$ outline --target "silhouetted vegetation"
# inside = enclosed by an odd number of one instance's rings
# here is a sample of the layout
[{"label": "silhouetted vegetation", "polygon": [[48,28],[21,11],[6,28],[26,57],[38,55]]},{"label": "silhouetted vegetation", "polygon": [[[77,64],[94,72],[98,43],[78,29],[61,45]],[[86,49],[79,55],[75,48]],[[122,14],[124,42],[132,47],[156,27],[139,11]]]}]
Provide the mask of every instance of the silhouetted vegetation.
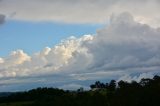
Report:
[{"label": "silhouetted vegetation", "polygon": [[142,78],[140,82],[132,81],[131,83],[123,81],[116,82],[115,80],[111,80],[110,83],[102,83],[99,81],[95,82],[95,84],[90,85],[91,89],[92,90],[86,91],[84,91],[82,87],[76,91],[65,91],[60,89],[50,88],[39,88],[24,92],[21,92],[13,93],[10,95],[2,97],[0,97],[0,106],[159,106],[160,104],[160,76],[156,76],[152,79],[143,79]]}]

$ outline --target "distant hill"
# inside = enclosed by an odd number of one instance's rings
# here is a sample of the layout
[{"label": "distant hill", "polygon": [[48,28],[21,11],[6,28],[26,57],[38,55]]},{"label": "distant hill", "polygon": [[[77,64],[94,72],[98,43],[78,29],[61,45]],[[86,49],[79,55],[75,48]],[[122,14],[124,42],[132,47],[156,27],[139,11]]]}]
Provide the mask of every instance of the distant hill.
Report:
[{"label": "distant hill", "polygon": [[0,97],[6,97],[14,93],[10,92],[0,92]]}]

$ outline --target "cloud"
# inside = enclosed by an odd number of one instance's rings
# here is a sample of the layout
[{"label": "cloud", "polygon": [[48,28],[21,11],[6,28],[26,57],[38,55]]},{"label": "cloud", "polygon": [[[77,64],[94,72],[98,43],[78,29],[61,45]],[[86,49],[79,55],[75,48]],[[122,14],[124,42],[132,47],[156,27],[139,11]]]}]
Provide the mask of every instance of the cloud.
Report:
[{"label": "cloud", "polygon": [[147,78],[153,78],[154,76],[155,75],[151,72],[147,72],[149,73],[143,73],[138,76],[134,76],[128,75],[127,74],[119,78],[118,81],[122,81],[121,80],[129,82],[135,81],[140,82],[142,80],[140,79]]},{"label": "cloud", "polygon": [[127,11],[133,14],[138,21],[142,23],[146,23],[156,27],[159,26],[160,20],[160,15],[158,14],[160,9],[160,2],[157,0],[66,0],[36,0],[11,0],[13,1],[7,0],[2,0],[0,3],[0,7],[1,13],[2,13],[8,16],[12,15],[11,19],[19,20],[34,21],[55,21],[69,23],[94,23],[92,24],[102,23],[106,22],[109,17],[112,13],[118,14],[122,12]]},{"label": "cloud", "polygon": [[[27,79],[34,78],[38,81],[43,78],[45,78],[44,82],[58,81],[56,83],[63,83],[62,87],[65,82],[72,84],[73,80],[78,82],[81,81],[116,79],[125,79],[130,81],[132,79],[137,80],[141,78],[155,75],[160,73],[159,69],[160,67],[160,41],[159,43],[160,36],[160,32],[159,28],[152,28],[150,25],[138,23],[133,16],[126,12],[119,15],[113,15],[111,16],[109,25],[98,31],[94,36],[90,35],[85,35],[79,38],[71,37],[63,41],[59,44],[51,48],[47,47],[43,50],[30,56],[26,53],[21,50],[15,51],[11,53],[11,55],[5,58],[0,58],[0,78],[3,82],[3,79],[16,79],[18,80],[25,77]],[[133,77],[139,75],[141,77]],[[52,76],[52,80],[50,79]],[[12,84],[12,80],[10,80]]]},{"label": "cloud", "polygon": [[153,65],[158,63],[158,61],[154,61],[159,58],[159,54],[157,54],[159,51],[159,35],[160,31],[158,29],[154,29],[148,26],[148,25],[137,23],[134,21],[132,16],[127,13],[123,13],[117,17],[113,17],[113,23],[111,20],[110,26],[98,31],[97,34],[94,39],[92,44],[87,45],[89,49],[89,52],[93,54],[94,56],[94,61],[93,66],[96,68],[100,66],[100,67],[105,69],[107,68],[112,70],[129,68],[140,67],[145,65],[146,66]]},{"label": "cloud", "polygon": [[64,85],[59,87],[59,88],[67,90],[78,90],[79,88],[83,88],[85,90],[89,90],[90,88],[86,86],[78,84],[71,83],[71,84]]},{"label": "cloud", "polygon": [[2,14],[0,14],[0,25],[5,23],[5,20],[6,16]]}]

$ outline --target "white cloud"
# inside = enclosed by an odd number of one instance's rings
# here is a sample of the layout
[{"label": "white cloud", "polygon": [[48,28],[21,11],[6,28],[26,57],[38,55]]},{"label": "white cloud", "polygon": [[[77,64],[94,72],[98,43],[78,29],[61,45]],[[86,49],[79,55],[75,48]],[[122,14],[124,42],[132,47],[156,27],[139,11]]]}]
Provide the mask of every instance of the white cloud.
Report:
[{"label": "white cloud", "polygon": [[[38,53],[36,53],[31,56],[29,56],[21,50],[16,51],[11,53],[10,57],[2,58],[0,60],[0,66],[1,64],[0,73],[0,77],[2,80],[6,78],[19,78],[24,77],[28,78],[33,77],[41,78],[44,77],[57,75],[61,78],[56,79],[58,80],[63,79],[67,82],[75,80],[76,81],[99,80],[103,79],[120,78],[129,80],[134,79],[136,80],[148,76],[152,76],[156,74],[160,73],[159,69],[160,67],[160,41],[159,43],[160,35],[160,30],[155,28],[150,27],[149,25],[143,24],[136,22],[134,17],[128,13],[123,13],[117,16],[112,16],[110,20],[110,24],[104,28],[100,30],[93,36],[89,35],[85,35],[80,38],[71,37],[63,41],[59,44],[51,48],[48,47]],[[130,75],[133,74],[141,74],[139,78],[137,77],[127,77],[123,75]]]},{"label": "white cloud", "polygon": [[121,80],[129,82],[135,81],[140,82],[142,78],[153,78],[154,76],[152,72],[147,72],[149,73],[143,73],[138,76],[133,76],[132,78],[132,76],[127,74],[119,78],[118,81],[122,81]]},{"label": "white cloud", "polygon": [[140,21],[140,22],[149,24],[156,27],[159,26],[160,20],[160,15],[158,14],[160,9],[160,4],[159,0],[66,0],[15,0],[11,0],[13,1],[7,0],[4,0],[0,1],[0,13],[2,13],[8,16],[8,18],[19,20],[36,21],[56,21],[68,23],[102,23],[106,22],[109,17],[112,13],[118,14],[122,12],[127,11],[133,14],[136,18],[136,20]]},{"label": "white cloud", "polygon": [[4,63],[4,59],[2,58],[0,58],[0,64]]},{"label": "white cloud", "polygon": [[8,57],[4,58],[1,58],[1,65],[0,63],[1,67],[9,67],[16,66],[22,64],[26,61],[30,61],[30,59],[31,57],[27,55],[27,54],[22,51],[24,50],[19,50],[15,51],[11,52],[11,53]]},{"label": "white cloud", "polygon": [[[11,52],[11,53],[8,57],[4,58],[1,58],[0,61],[1,59],[0,66],[0,78],[11,77],[16,77],[19,73],[20,69],[20,65],[26,62],[30,61],[30,59],[31,57],[27,55],[27,54],[22,51],[24,50],[19,50],[15,51]],[[21,75],[23,73],[22,71]],[[22,70],[23,72],[23,69]]]}]

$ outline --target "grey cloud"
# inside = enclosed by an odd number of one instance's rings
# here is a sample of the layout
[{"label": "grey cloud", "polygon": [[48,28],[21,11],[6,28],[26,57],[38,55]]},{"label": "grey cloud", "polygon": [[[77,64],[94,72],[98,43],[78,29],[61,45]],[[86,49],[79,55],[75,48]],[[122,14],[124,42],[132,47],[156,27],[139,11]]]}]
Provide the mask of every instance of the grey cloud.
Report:
[{"label": "grey cloud", "polygon": [[87,86],[73,83],[69,84],[68,84],[58,87],[66,90],[76,90],[82,87],[86,90],[87,90],[91,89]]},{"label": "grey cloud", "polygon": [[5,20],[6,16],[2,14],[0,14],[0,25],[5,23]]},{"label": "grey cloud", "polygon": [[8,0],[4,0],[0,5],[0,9],[2,13],[8,16],[15,12],[17,13],[13,17],[9,17],[12,19],[35,21],[55,21],[67,23],[91,23],[95,24],[100,23],[102,24],[108,20],[109,16],[113,13],[118,14],[122,12],[127,11],[133,14],[139,22],[149,24],[155,27],[158,27],[160,22],[159,20],[160,16],[158,13],[160,9],[160,4],[158,0],[66,0],[36,0],[11,0],[13,1]]},{"label": "grey cloud", "polygon": [[[93,37],[93,40],[86,42],[83,43],[83,47],[87,48],[87,52],[84,56],[84,52],[76,52],[77,55],[74,56],[73,60],[69,61],[70,64],[66,67],[65,66],[64,70],[69,70],[66,72],[73,73],[82,73],[82,77],[83,75],[84,77],[86,72],[91,72],[91,74],[93,74],[97,72],[105,71],[106,73],[112,71],[116,74],[120,71],[121,71],[128,74],[137,72],[138,71],[142,73],[149,72],[148,68],[150,71],[157,71],[158,69],[151,70],[152,68],[156,67],[160,67],[160,57],[159,52],[160,45],[159,41],[160,37],[160,32],[158,29],[152,28],[150,26],[142,24],[136,22],[132,16],[128,13],[123,13],[118,16],[112,17],[110,24],[110,25],[105,28],[102,29],[97,32],[96,36]],[[86,75],[85,79],[86,78],[87,78],[87,73]],[[91,77],[90,74],[88,77]],[[81,56],[80,58],[78,57]]]}]

